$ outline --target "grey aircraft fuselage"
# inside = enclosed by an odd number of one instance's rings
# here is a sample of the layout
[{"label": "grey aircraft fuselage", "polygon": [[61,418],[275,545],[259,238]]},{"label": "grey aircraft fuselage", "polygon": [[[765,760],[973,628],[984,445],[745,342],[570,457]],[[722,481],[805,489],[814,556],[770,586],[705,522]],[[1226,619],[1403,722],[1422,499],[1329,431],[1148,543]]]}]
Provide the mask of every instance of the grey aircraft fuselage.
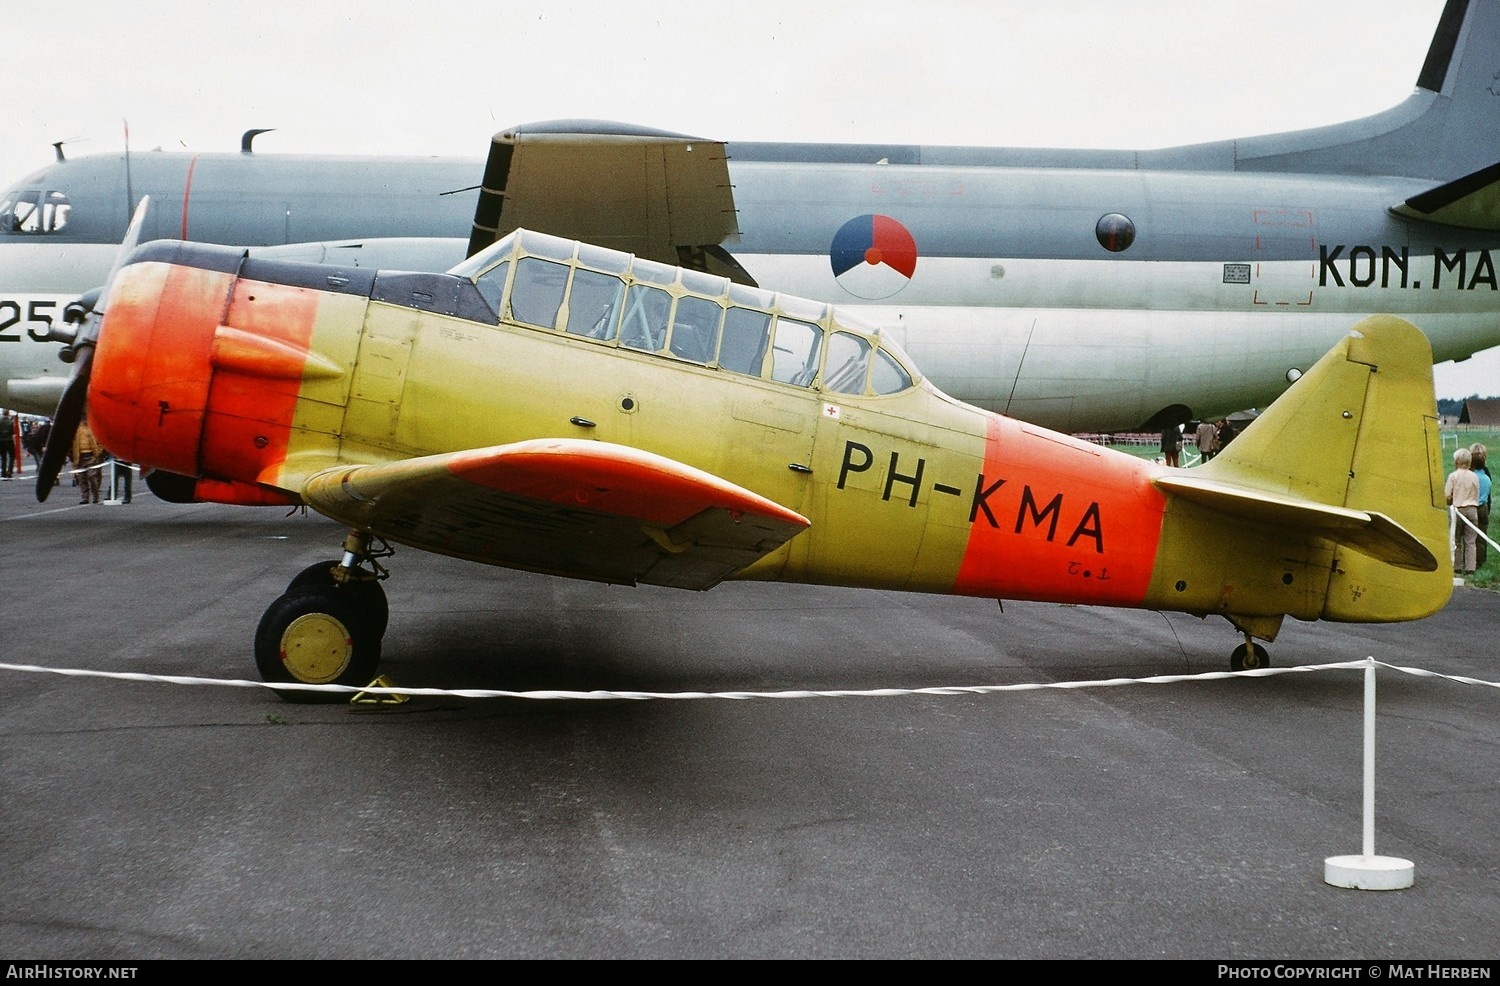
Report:
[{"label": "grey aircraft fuselage", "polygon": [[[1463,358],[1500,343],[1500,291],[1494,259],[1500,243],[1500,129],[1494,121],[1500,0],[1450,0],[1413,96],[1377,116],[1311,130],[1149,151],[745,143],[724,144],[737,233],[721,245],[759,285],[847,307],[896,337],[925,375],[956,398],[1061,431],[1121,431],[1266,405],[1365,314],[1398,313],[1427,332],[1437,361]],[[45,332],[68,302],[104,281],[136,200],[153,198],[144,239],[177,238],[266,249],[268,255],[336,264],[415,270],[448,269],[467,253],[485,164],[480,159],[267,155],[248,151],[239,153],[98,155],[57,162],[12,186],[0,206],[0,405],[41,414],[51,411],[68,371]],[[540,135],[608,126],[570,121],[531,128]],[[542,230],[585,239],[577,229]]]}]

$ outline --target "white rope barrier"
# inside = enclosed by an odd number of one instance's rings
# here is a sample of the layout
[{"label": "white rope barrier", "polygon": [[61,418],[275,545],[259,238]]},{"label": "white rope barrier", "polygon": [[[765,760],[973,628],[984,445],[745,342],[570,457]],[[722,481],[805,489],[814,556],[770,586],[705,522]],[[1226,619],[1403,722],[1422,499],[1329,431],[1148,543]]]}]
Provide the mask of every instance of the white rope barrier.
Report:
[{"label": "white rope barrier", "polygon": [[[525,699],[532,700],[679,700],[725,699],[729,700],[978,695],[1043,690],[1070,690],[1137,685],[1157,685],[1338,670],[1361,670],[1370,666],[1373,659],[1285,668],[1266,668],[1241,671],[1061,682],[905,688],[759,691],[685,692],[533,690],[453,689],[375,685],[363,687],[264,682],[260,681],[60,668],[0,662],[0,670],[188,686],[210,686],[371,695]],[[1406,674],[1500,689],[1500,681],[1489,681],[1376,662],[1376,666]]]},{"label": "white rope barrier", "polygon": [[856,690],[809,690],[701,692],[580,691],[554,690],[516,691],[480,689],[403,688],[386,685],[383,678],[366,688],[326,685],[278,684],[245,680],[98,671],[0,663],[0,670],[196,686],[236,687],[351,694],[351,703],[383,704],[373,696],[385,696],[386,703],[404,702],[415,696],[544,700],[625,700],[770,699],[982,695],[1004,692],[1083,689],[1148,684],[1167,684],[1336,670],[1363,670],[1364,685],[1363,853],[1328,857],[1324,861],[1324,881],[1330,885],[1348,889],[1397,890],[1414,885],[1415,865],[1408,859],[1375,855],[1375,680],[1378,667],[1405,674],[1500,689],[1500,682],[1438,673],[1423,669],[1385,664],[1370,657],[1363,660],[1330,664],[1227,672],[1065,682]]},{"label": "white rope barrier", "polygon": [[1454,540],[1454,536],[1457,529],[1457,523],[1461,522],[1475,531],[1477,537],[1483,539],[1493,549],[1500,553],[1500,545],[1490,538],[1487,533],[1459,512],[1458,508],[1450,506],[1450,542]]},{"label": "white rope barrier", "polygon": [[60,475],[74,475],[103,469],[109,466],[117,466],[121,469],[127,469],[133,471],[138,477],[141,471],[139,466],[133,463],[120,462],[112,459],[106,459],[100,462],[83,467],[63,470]]}]

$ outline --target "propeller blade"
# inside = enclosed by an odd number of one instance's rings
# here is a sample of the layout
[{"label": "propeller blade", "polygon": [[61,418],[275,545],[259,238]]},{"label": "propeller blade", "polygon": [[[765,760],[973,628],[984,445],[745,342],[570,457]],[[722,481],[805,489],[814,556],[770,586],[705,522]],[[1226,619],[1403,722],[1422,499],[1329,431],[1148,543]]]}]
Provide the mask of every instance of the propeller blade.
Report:
[{"label": "propeller blade", "polygon": [[81,349],[78,360],[57,406],[37,474],[36,496],[39,502],[45,502],[56,484],[65,460],[69,454],[74,437],[85,410],[93,352],[93,346]]},{"label": "propeller blade", "polygon": [[[139,243],[150,201],[150,196],[143,196],[138,205],[115,257],[114,263],[92,308],[92,313],[99,317],[94,320],[92,342],[97,338],[97,325],[105,313],[114,280],[130,255]],[[86,320],[85,329],[89,326]],[[80,330],[81,336],[84,330]]]},{"label": "propeller blade", "polygon": [[73,370],[53,416],[53,422],[38,470],[36,493],[39,502],[45,502],[57,480],[86,410],[93,355],[115,278],[139,242],[150,200],[146,195],[138,204],[105,283],[93,301],[86,295],[80,301],[81,317],[70,347],[75,354]]}]

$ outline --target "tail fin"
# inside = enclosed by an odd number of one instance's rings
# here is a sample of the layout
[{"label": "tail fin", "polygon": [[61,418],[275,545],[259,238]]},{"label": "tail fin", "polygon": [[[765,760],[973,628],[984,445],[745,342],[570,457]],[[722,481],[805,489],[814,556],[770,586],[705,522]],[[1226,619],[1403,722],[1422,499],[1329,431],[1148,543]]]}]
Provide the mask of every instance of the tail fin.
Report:
[{"label": "tail fin", "polygon": [[1395,107],[1367,118],[1301,131],[1235,140],[1235,169],[1253,171],[1304,171],[1350,174],[1381,174],[1431,178],[1448,183],[1500,161],[1500,131],[1493,122],[1499,85],[1494,54],[1500,47],[1500,3],[1495,0],[1447,0],[1413,94]]},{"label": "tail fin", "polygon": [[1431,350],[1425,336],[1414,326],[1391,315],[1367,317],[1213,460],[1193,470],[1159,477],[1157,485],[1220,511],[1309,533],[1336,545],[1320,617],[1345,622],[1387,622],[1422,618],[1443,607],[1452,593],[1452,574],[1442,456],[1431,370]]}]

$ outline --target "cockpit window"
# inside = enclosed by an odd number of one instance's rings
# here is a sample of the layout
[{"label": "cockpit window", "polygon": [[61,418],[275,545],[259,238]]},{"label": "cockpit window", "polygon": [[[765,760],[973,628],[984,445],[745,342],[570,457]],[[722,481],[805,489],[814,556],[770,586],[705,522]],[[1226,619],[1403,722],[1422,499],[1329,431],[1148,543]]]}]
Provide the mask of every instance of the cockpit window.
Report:
[{"label": "cockpit window", "polygon": [[623,274],[629,271],[631,255],[581,242],[578,245],[578,259],[580,263],[611,273]]},{"label": "cockpit window", "polygon": [[870,388],[875,395],[895,394],[914,385],[911,377],[898,361],[883,349],[878,349],[872,365]]},{"label": "cockpit window", "polygon": [[581,268],[574,273],[568,304],[566,332],[600,340],[613,339],[618,321],[616,315],[625,284],[619,277]]},{"label": "cockpit window", "polygon": [[727,310],[723,328],[723,337],[719,357],[719,364],[723,369],[738,373],[754,376],[760,376],[769,337],[770,313],[734,306]]},{"label": "cockpit window", "polygon": [[511,317],[524,323],[547,328],[554,328],[570,272],[568,266],[526,256],[517,263],[515,281],[511,291]]},{"label": "cockpit window", "polygon": [[572,259],[577,242],[530,230],[521,230],[520,234],[522,247],[527,253],[566,262]]},{"label": "cockpit window", "polygon": [[859,336],[844,332],[835,332],[830,336],[828,348],[823,386],[828,392],[844,394],[863,394],[871,347],[869,341]]},{"label": "cockpit window", "polygon": [[631,267],[631,275],[637,281],[667,286],[673,285],[678,280],[678,268],[637,257],[633,261]]},{"label": "cockpit window", "polygon": [[498,315],[511,263],[506,260],[480,275],[475,282],[482,296],[491,310]]},{"label": "cockpit window", "polygon": [[774,337],[772,379],[800,386],[810,384],[817,368],[822,331],[818,325],[782,317],[777,319]]},{"label": "cockpit window", "polygon": [[47,234],[58,232],[67,225],[71,211],[71,206],[65,194],[57,191],[44,192],[38,189],[29,189],[16,192],[6,198],[0,205],[0,232]]},{"label": "cockpit window", "polygon": [[640,284],[630,285],[620,337],[621,344],[628,347],[648,351],[655,351],[660,348],[666,336],[672,299],[668,291]]},{"label": "cockpit window", "polygon": [[[523,230],[510,233],[449,271],[472,282],[486,302],[501,312],[500,322],[517,323],[688,362],[704,367],[844,395],[889,395],[914,387],[916,376],[903,361],[897,346],[874,329],[828,305],[731,282],[723,277],[674,267],[600,247]],[[13,216],[17,207],[8,202],[4,208]]]},{"label": "cockpit window", "polygon": [[706,364],[713,360],[718,349],[720,325],[724,311],[718,302],[692,296],[687,296],[678,300],[673,320],[669,349],[672,355],[697,363]]}]

